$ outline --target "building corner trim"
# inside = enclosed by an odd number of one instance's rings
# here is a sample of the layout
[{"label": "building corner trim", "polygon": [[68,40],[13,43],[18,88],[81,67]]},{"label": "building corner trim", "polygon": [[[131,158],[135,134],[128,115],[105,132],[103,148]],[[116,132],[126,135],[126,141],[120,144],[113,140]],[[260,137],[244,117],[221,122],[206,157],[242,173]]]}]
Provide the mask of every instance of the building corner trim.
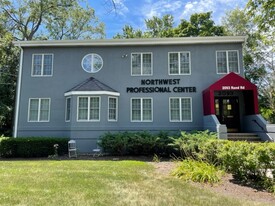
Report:
[{"label": "building corner trim", "polygon": [[20,57],[20,63],[19,67],[17,83],[16,98],[15,116],[14,121],[14,126],[13,137],[16,138],[18,134],[18,126],[19,110],[19,106],[21,90],[21,83],[22,75],[23,59],[23,49],[19,44],[20,50],[21,48]]}]

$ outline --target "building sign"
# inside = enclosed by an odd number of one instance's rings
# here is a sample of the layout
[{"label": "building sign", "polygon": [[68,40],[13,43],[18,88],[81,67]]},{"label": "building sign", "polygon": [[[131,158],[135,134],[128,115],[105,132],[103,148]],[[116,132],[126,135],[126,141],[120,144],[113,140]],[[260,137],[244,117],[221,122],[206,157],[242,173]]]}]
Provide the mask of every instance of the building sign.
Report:
[{"label": "building sign", "polygon": [[222,86],[222,90],[245,90],[246,89],[245,86]]},{"label": "building sign", "polygon": [[173,93],[171,92],[178,93],[195,93],[196,91],[196,87],[182,87],[178,86],[180,83],[180,79],[142,79],[140,83],[142,85],[139,87],[127,87],[126,90],[127,93]]}]

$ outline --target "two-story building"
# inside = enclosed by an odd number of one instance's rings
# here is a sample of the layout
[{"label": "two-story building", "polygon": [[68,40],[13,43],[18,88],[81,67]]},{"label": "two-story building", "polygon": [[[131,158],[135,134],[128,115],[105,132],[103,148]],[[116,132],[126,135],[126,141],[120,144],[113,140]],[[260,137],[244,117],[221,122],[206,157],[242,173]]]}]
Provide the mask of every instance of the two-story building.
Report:
[{"label": "two-story building", "polygon": [[21,58],[18,82],[14,135],[15,137],[34,136],[67,137],[76,140],[80,151],[88,152],[95,148],[97,140],[106,132],[130,131],[186,131],[207,129],[218,132],[220,138],[226,138],[228,132],[257,132],[265,140],[273,138],[268,134],[267,124],[258,113],[257,87],[244,79],[242,45],[245,41],[245,37],[230,37],[201,37],[150,39],[132,39],[49,41],[31,41],[15,42],[21,49]]}]

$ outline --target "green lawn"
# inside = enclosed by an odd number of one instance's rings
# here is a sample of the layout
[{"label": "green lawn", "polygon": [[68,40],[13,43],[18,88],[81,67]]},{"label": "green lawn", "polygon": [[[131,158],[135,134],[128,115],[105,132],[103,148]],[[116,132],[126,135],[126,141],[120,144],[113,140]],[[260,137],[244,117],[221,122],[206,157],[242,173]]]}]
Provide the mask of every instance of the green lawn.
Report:
[{"label": "green lawn", "polygon": [[50,205],[58,206],[63,205],[79,205],[83,206],[88,205],[124,206],[133,205],[160,205],[167,206],[172,205],[183,206],[192,206],[196,205],[211,206],[220,205],[224,206],[229,205],[263,205],[250,202],[242,202],[232,199],[225,198],[201,189],[197,189],[182,181],[173,177],[162,177],[154,173],[154,168],[147,163],[136,161],[103,161],[65,160],[59,161],[47,160],[41,161],[0,161],[0,205],[28,205],[32,206],[39,205],[43,206]]}]

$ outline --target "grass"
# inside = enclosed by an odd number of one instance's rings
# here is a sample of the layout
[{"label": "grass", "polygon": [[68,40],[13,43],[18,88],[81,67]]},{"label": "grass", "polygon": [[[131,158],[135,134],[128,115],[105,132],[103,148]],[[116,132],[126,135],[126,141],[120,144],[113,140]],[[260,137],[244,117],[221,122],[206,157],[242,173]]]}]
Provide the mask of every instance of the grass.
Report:
[{"label": "grass", "polygon": [[221,205],[225,206],[230,205],[257,205],[256,203],[246,202],[242,202],[217,195],[194,187],[178,179],[171,177],[163,177],[156,174],[152,165],[143,162],[135,161],[98,161],[78,160],[74,161],[70,160],[54,161],[50,160],[34,161],[0,161],[0,205],[29,205],[33,206],[38,205],[44,206],[51,205],[79,205],[83,206],[88,205],[105,206],[126,206],[130,205],[139,206],[143,205],[156,206],[184,205],[186,206],[197,205],[210,206]]}]

